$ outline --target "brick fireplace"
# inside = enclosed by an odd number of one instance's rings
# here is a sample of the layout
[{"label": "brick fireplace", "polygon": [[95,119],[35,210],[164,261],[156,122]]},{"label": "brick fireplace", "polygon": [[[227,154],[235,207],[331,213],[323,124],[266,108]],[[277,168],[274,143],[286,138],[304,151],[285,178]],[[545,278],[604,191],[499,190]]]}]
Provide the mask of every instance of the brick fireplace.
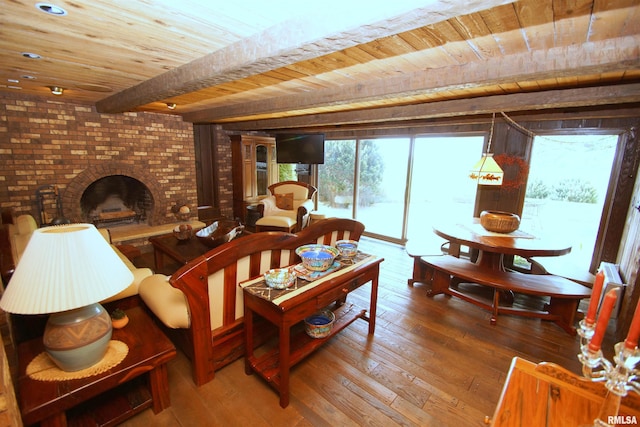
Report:
[{"label": "brick fireplace", "polygon": [[4,94],[0,96],[0,194],[0,207],[12,207],[17,214],[29,213],[40,219],[36,197],[37,190],[43,186],[56,186],[60,192],[64,216],[74,222],[87,222],[87,214],[83,212],[81,199],[85,191],[92,183],[109,176],[121,176],[138,181],[148,190],[146,220],[152,226],[176,221],[171,208],[178,203],[188,204],[196,216],[197,196],[196,168],[193,127],[178,116],[149,113],[100,114],[90,105],[66,103],[57,99],[27,97]]},{"label": "brick fireplace", "polygon": [[112,226],[128,222],[145,223],[150,225],[161,224],[166,212],[172,206],[167,206],[162,189],[150,174],[143,170],[139,170],[124,164],[103,164],[98,167],[88,169],[76,176],[68,185],[62,196],[62,205],[64,209],[64,216],[70,218],[80,218],[81,222],[93,223],[97,226]]}]

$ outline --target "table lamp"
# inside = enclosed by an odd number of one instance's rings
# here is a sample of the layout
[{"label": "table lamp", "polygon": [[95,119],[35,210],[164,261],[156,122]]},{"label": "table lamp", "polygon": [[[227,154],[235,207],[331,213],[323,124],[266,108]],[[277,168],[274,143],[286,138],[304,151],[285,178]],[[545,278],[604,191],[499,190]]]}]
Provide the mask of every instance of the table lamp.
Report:
[{"label": "table lamp", "polygon": [[133,282],[133,274],[92,224],[69,224],[42,228],[34,231],[0,301],[0,307],[7,312],[27,315],[50,314],[43,337],[45,350],[59,368],[65,371],[75,371],[87,368],[99,362],[106,352],[112,333],[111,318],[99,302],[120,292]]}]

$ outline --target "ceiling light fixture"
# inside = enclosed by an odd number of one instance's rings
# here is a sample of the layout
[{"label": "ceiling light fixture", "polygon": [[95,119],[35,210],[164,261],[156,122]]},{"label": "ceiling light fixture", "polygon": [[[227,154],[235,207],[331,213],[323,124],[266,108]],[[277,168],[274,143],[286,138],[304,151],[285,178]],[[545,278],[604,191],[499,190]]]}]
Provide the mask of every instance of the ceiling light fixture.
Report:
[{"label": "ceiling light fixture", "polygon": [[475,181],[480,185],[501,186],[503,181],[504,172],[493,158],[493,153],[491,153],[491,145],[494,131],[495,119],[495,113],[493,113],[487,151],[483,154],[481,159],[475,164],[471,170],[469,177]]},{"label": "ceiling light fixture", "polygon": [[49,86],[50,89],[52,94],[57,95],[62,95],[64,91],[64,88],[57,86]]},{"label": "ceiling light fixture", "polygon": [[67,11],[64,9],[58,6],[46,3],[37,3],[36,8],[48,14],[49,14],[57,16],[63,16],[67,15]]},{"label": "ceiling light fixture", "polygon": [[176,108],[176,104],[174,103],[166,103],[167,108],[171,110],[174,110]]},{"label": "ceiling light fixture", "polygon": [[41,55],[35,53],[29,52],[22,52],[21,55],[26,58],[33,59],[41,59]]}]

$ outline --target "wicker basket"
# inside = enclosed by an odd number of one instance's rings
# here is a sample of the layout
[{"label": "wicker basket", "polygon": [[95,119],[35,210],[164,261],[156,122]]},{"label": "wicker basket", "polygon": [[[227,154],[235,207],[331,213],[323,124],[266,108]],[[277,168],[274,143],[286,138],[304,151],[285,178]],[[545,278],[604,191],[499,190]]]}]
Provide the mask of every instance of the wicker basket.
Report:
[{"label": "wicker basket", "polygon": [[480,224],[488,231],[499,233],[510,233],[518,229],[520,224],[520,217],[517,215],[512,213],[500,211],[482,211],[480,215]]}]

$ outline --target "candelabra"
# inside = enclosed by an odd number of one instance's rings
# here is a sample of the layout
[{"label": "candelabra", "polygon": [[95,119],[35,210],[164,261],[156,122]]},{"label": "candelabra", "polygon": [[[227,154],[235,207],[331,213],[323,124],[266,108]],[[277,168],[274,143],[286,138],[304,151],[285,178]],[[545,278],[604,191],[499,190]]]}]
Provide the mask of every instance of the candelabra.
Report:
[{"label": "candelabra", "polygon": [[639,371],[636,366],[640,360],[640,351],[634,343],[628,340],[615,344],[614,349],[613,363],[606,359],[601,351],[598,337],[594,340],[595,329],[593,323],[583,319],[579,324],[578,334],[581,338],[580,348],[581,352],[578,357],[583,366],[582,372],[584,376],[592,381],[605,382],[607,393],[597,418],[593,422],[592,427],[611,427],[620,421],[618,413],[622,397],[626,396],[630,390],[640,394],[640,383],[638,377]]}]

